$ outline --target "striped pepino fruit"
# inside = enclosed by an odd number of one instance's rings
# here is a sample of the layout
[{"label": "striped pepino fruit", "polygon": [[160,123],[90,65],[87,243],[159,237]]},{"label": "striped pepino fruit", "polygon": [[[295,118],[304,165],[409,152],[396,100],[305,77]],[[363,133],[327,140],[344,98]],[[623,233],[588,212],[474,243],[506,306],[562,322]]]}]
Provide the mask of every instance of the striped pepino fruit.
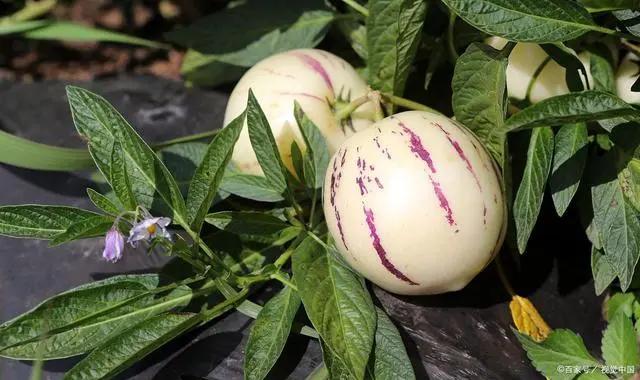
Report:
[{"label": "striped pepino fruit", "polygon": [[325,180],[323,204],[327,225],[338,249],[349,264],[364,277],[392,293],[411,295],[437,294],[462,289],[492,260],[502,246],[506,230],[507,211],[497,167],[483,146],[467,128],[444,116],[420,111],[409,111],[393,115],[348,138],[331,158]]},{"label": "striped pepino fruit", "polygon": [[[294,100],[297,100],[303,110],[321,131],[327,143],[330,155],[350,135],[373,124],[374,107],[370,103],[364,104],[353,113],[350,118],[341,122],[337,121],[335,115],[338,105],[346,104],[351,100],[367,95],[368,86],[351,65],[343,59],[331,53],[318,49],[295,49],[273,55],[259,62],[246,72],[236,85],[230,96],[226,109],[223,125],[227,125],[244,111],[247,105],[249,88],[253,91],[269,123],[284,164],[294,174],[291,153],[291,145],[294,140],[304,154],[306,146],[294,116]],[[263,175],[252,147],[245,121],[245,125],[235,146],[231,161],[245,174]]]}]

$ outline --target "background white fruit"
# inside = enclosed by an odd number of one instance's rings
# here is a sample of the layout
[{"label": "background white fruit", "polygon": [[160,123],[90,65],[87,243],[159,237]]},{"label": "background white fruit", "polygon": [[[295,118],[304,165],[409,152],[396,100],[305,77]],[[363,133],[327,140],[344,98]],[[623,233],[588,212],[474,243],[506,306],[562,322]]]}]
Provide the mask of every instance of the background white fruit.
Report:
[{"label": "background white fruit", "polygon": [[391,292],[401,294],[434,294],[459,290],[468,284],[491,260],[501,247],[506,229],[506,206],[495,164],[481,144],[469,130],[447,117],[419,111],[407,111],[388,117],[347,139],[332,158],[325,178],[323,206],[328,227],[338,249],[353,268],[370,281]]},{"label": "background white fruit", "polygon": [[[296,49],[273,55],[259,62],[244,74],[231,93],[225,113],[224,122],[225,126],[244,111],[247,103],[249,87],[253,91],[270,124],[284,163],[290,171],[294,172],[291,156],[291,144],[294,139],[304,153],[305,144],[294,117],[294,100],[298,101],[304,111],[322,132],[327,142],[330,154],[351,134],[371,125],[374,113],[373,106],[369,103],[358,108],[351,118],[351,127],[344,127],[337,122],[329,102],[333,102],[340,97],[354,99],[366,95],[368,90],[366,82],[361,78],[352,66],[340,57],[319,49]],[[232,160],[243,173],[259,175],[263,174],[251,145],[246,122],[234,150]]]},{"label": "background white fruit", "polygon": [[636,55],[632,53],[628,53],[622,61],[616,73],[616,88],[618,96],[625,101],[632,104],[640,104],[640,92],[634,92],[630,89],[637,79],[640,72],[640,61]]},{"label": "background white fruit", "polygon": [[[543,64],[545,65],[540,73],[532,84],[529,101],[536,103],[550,97],[565,94],[569,92],[565,77],[566,70],[552,59],[545,63],[548,55],[537,43],[517,43],[509,56],[507,70],[507,89],[509,97],[520,100],[525,99],[528,86],[539,67]],[[492,36],[484,41],[495,49],[502,49],[508,41],[504,38]],[[577,55],[586,70],[589,83],[594,83],[590,71],[589,54],[584,52]]]}]

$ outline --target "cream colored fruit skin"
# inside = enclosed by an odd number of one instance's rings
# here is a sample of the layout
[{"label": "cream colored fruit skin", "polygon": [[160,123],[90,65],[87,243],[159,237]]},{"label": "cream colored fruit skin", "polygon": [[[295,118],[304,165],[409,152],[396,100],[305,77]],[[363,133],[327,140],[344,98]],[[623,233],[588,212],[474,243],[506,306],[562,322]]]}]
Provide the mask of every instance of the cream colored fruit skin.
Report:
[{"label": "cream colored fruit skin", "polygon": [[[343,89],[343,94],[350,92],[351,99],[367,95],[367,83],[362,79],[351,65],[341,58],[328,52],[317,49],[295,49],[271,56],[261,61],[248,70],[239,81],[230,96],[225,113],[224,127],[245,110],[248,97],[249,88],[251,88],[270,125],[286,167],[295,174],[291,157],[291,144],[294,139],[304,153],[305,144],[294,117],[294,100],[298,101],[304,111],[322,132],[327,142],[330,155],[336,150],[338,145],[353,133],[348,127],[345,131],[337,122],[327,100],[334,101]],[[234,150],[232,160],[245,174],[263,175],[263,173],[250,142],[246,120]],[[352,115],[353,129],[357,131],[371,126],[374,112],[372,104],[364,104]],[[308,62],[316,62],[326,73],[331,83],[331,87],[319,71]]]},{"label": "cream colored fruit skin", "polygon": [[632,53],[628,53],[622,61],[616,73],[616,88],[618,96],[625,101],[632,104],[640,104],[640,92],[634,92],[630,89],[637,79],[640,71],[640,66],[638,63],[638,59],[636,55]]},{"label": "cream colored fruit skin", "polygon": [[[491,261],[502,245],[506,230],[506,206],[495,164],[481,144],[466,128],[444,116],[418,111],[407,111],[386,118],[347,139],[331,159],[323,190],[323,207],[328,228],[339,251],[353,268],[366,278],[389,292],[406,295],[438,294],[462,289]],[[375,243],[376,234],[388,261],[416,286],[395,275],[385,267]],[[433,184],[437,183],[450,208],[454,225],[450,224],[447,214]],[[435,173],[418,153],[423,148],[430,156]],[[365,210],[371,210],[376,233],[372,233]],[[456,142],[468,161],[470,168],[455,147]],[[401,123],[415,133],[414,138],[402,127]],[[366,190],[357,183],[361,177]]]},{"label": "cream colored fruit skin", "polygon": [[[506,72],[507,82],[507,89],[509,97],[520,100],[525,99],[528,86],[539,66],[543,64],[548,55],[538,44],[530,43],[517,43],[510,55]],[[551,58],[545,65],[532,86],[529,100],[533,104],[550,97],[569,93],[565,77],[566,70]],[[588,58],[588,54],[583,52],[577,55],[585,68],[589,84],[594,83],[590,71],[590,62]],[[503,38],[494,36],[486,39],[485,42],[496,49],[502,49],[508,41]],[[586,85],[583,78],[583,85]]]}]

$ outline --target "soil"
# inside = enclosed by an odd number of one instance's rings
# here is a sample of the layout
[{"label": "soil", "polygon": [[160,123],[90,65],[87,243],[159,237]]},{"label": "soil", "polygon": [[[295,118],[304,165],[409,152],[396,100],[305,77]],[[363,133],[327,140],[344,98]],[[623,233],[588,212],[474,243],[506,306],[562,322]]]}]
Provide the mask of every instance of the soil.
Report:
[{"label": "soil", "polygon": [[[175,80],[180,80],[180,67],[184,54],[184,49],[176,47],[169,51],[121,44],[89,42],[84,43],[36,40],[29,40],[18,35],[0,37],[0,80],[9,80],[27,82],[43,80],[77,80],[88,81],[124,73],[149,74]],[[200,17],[220,8],[227,1],[215,0],[204,1],[190,0],[170,0],[154,1],[132,0],[125,1],[111,0],[77,0],[73,1],[61,1],[53,8],[48,17],[58,20],[71,21],[87,26],[125,33],[150,40],[164,42],[164,34],[176,26],[189,24]],[[0,1],[0,17],[10,14],[18,9]]]}]

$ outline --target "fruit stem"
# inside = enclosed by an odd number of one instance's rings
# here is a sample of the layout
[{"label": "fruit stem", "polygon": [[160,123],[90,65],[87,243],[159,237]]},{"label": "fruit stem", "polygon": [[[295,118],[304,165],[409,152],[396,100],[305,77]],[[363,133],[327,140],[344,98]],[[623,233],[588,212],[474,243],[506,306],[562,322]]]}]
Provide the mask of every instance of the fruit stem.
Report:
[{"label": "fruit stem", "polygon": [[404,98],[391,94],[384,93],[380,93],[383,101],[389,102],[398,106],[413,110],[424,111],[436,114],[443,115],[443,114],[436,110],[432,108],[417,102]]},{"label": "fruit stem", "polygon": [[385,118],[384,113],[382,109],[382,97],[380,92],[378,91],[370,91],[368,95],[369,99],[373,102],[374,106],[374,121],[379,121]]},{"label": "fruit stem", "polygon": [[499,277],[502,284],[511,297],[515,296],[516,294],[507,277],[501,262],[500,258],[500,254],[498,254],[495,259],[496,266]]},{"label": "fruit stem", "polygon": [[[340,121],[349,118],[352,113],[358,108],[371,100],[369,96],[370,95],[366,95],[355,99],[343,107],[338,109],[336,113],[336,118]],[[338,103],[335,104],[339,107]]]},{"label": "fruit stem", "polygon": [[454,28],[455,22],[457,15],[453,12],[450,13],[449,21],[447,29],[447,38],[446,36],[448,50],[450,58],[450,62],[454,65],[459,56],[456,50],[454,42]]}]

